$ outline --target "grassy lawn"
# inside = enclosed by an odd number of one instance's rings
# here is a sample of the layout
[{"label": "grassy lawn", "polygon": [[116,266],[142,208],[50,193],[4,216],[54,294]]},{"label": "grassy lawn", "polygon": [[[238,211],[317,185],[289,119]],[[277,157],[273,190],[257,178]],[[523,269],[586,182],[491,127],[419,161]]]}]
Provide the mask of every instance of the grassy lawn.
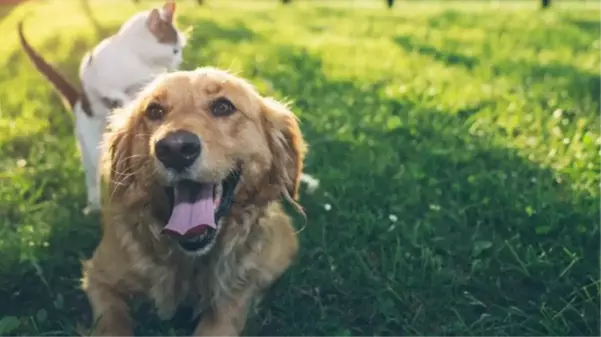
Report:
[{"label": "grassy lawn", "polygon": [[[209,5],[197,8],[194,1],[180,1],[180,26],[193,28],[185,55],[187,70],[207,64],[227,68],[251,80],[263,94],[291,100],[311,148],[306,170],[322,181],[318,192],[301,196],[310,221],[301,235],[302,251],[296,264],[266,299],[259,313],[248,320],[247,335],[599,335],[600,313],[599,171],[600,117],[600,11],[598,2],[565,2],[543,13],[535,2],[399,3],[394,11],[384,10],[384,1],[340,1],[318,7],[303,0],[284,8],[277,1],[208,1]],[[73,120],[56,95],[18,48],[15,22],[26,16],[25,32],[31,43],[74,80],[83,53],[149,0],[137,6],[128,1],[105,0],[92,2],[88,11],[80,0],[47,0],[0,8],[0,165],[0,335],[69,335],[89,319],[89,307],[79,287],[80,260],[89,257],[99,238],[99,219],[82,215],[85,199],[84,179],[72,130]],[[183,313],[174,321],[160,322],[145,303],[136,304],[137,335],[190,334],[191,325]]]}]

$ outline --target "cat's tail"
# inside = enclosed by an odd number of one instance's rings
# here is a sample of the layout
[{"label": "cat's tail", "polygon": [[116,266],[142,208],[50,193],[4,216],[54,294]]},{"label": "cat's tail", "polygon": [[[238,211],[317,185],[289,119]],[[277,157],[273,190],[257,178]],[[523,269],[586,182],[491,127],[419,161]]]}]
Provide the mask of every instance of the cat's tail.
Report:
[{"label": "cat's tail", "polygon": [[42,58],[42,56],[37,53],[26,40],[23,34],[23,21],[19,21],[18,26],[18,32],[20,43],[25,52],[38,70],[44,75],[60,93],[63,99],[68,103],[68,106],[73,112],[75,105],[81,96],[79,91],[62,75],[55,68]]}]

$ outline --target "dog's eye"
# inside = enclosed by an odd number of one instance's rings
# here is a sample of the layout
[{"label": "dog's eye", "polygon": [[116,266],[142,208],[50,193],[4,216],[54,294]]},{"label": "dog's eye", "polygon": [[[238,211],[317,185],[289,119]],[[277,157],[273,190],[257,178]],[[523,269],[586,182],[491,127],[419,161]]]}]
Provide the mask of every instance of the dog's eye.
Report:
[{"label": "dog's eye", "polygon": [[146,109],[146,115],[148,119],[153,120],[158,120],[163,118],[165,111],[164,113],[164,109],[160,104],[152,102],[148,105]]},{"label": "dog's eye", "polygon": [[228,99],[224,98],[219,98],[211,103],[210,110],[211,108],[211,113],[215,116],[226,116],[231,114],[236,111],[236,109],[234,105]]}]

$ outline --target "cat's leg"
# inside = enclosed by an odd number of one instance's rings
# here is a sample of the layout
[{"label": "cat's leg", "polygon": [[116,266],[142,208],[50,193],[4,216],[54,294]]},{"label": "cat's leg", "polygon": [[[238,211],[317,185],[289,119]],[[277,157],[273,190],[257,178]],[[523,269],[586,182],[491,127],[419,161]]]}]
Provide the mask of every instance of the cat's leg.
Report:
[{"label": "cat's leg", "polygon": [[104,124],[104,116],[87,116],[77,104],[76,109],[76,135],[79,145],[83,167],[85,175],[85,179],[87,196],[87,204],[84,210],[84,214],[100,210],[101,206],[100,175],[99,177],[100,146]]}]

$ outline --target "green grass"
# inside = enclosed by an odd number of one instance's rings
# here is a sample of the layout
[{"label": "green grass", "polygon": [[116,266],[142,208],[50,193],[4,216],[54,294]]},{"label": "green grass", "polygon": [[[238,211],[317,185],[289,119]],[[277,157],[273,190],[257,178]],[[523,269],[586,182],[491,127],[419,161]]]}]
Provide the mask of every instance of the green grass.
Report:
[{"label": "green grass", "polygon": [[[310,221],[301,235],[302,250],[298,261],[266,299],[260,312],[248,321],[247,335],[600,335],[599,233],[600,53],[599,3],[563,2],[546,11],[538,11],[537,2],[399,3],[394,11],[384,10],[384,1],[333,2],[319,7],[303,0],[283,8],[275,1],[209,1],[209,6],[195,7],[193,1],[180,1],[181,26],[194,26],[184,68],[211,65],[228,68],[251,80],[263,94],[291,100],[311,148],[306,170],[322,181],[318,193],[301,195]],[[0,67],[0,328],[0,335],[73,334],[76,325],[89,319],[89,307],[79,287],[80,260],[89,257],[99,238],[98,218],[82,216],[85,198],[83,175],[72,131],[72,120],[48,85],[34,69],[18,47],[14,26],[19,18],[28,17],[25,30],[33,45],[74,79],[82,53],[137,9],[129,1],[96,1],[87,15],[79,1],[39,1],[0,11]],[[138,335],[190,334],[190,326],[184,318],[161,323],[143,303],[136,312]]]}]

